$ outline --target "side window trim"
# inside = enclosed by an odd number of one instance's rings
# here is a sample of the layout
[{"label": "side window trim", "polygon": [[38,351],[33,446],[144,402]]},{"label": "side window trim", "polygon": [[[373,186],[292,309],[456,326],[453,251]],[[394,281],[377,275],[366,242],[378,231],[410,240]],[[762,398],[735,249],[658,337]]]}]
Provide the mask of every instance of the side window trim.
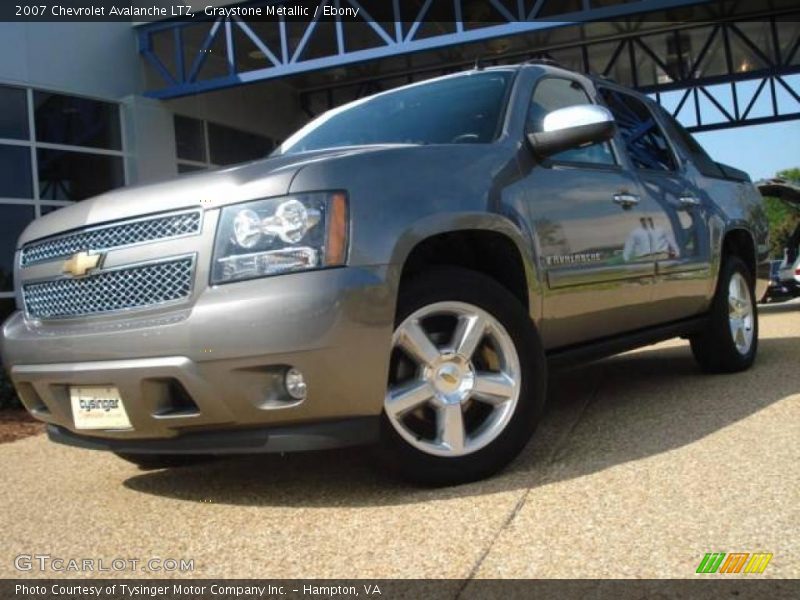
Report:
[{"label": "side window trim", "polygon": [[639,167],[632,158],[625,142],[618,127],[618,134],[621,140],[622,151],[625,152],[629,162],[634,170],[660,174],[674,174],[680,172],[684,161],[677,151],[674,140],[672,140],[666,128],[660,120],[659,117],[647,102],[641,100],[633,94],[604,85],[598,86],[598,96],[602,101],[602,105],[610,109],[600,92],[604,91],[626,97],[642,105],[649,115],[652,120],[654,125],[665,139],[667,146],[667,150],[670,156],[673,166],[669,169],[659,169],[644,167]]},{"label": "side window trim", "polygon": [[[606,170],[622,170],[623,167],[619,159],[618,149],[613,141],[603,142],[608,145],[613,163],[605,163],[586,161],[572,161],[551,157],[547,159],[550,164],[578,168],[584,168]],[[546,74],[537,80],[531,92],[525,116],[525,134],[529,132],[530,121],[529,117],[534,96],[540,85],[547,80],[562,80],[578,86],[580,90],[584,93],[589,104],[603,106],[603,104],[599,102],[597,96],[593,97],[582,83],[575,78],[561,75]]]},{"label": "side window trim", "polygon": [[691,160],[691,153],[689,149],[683,150],[682,143],[674,136],[664,118],[659,112],[660,105],[655,105],[651,106],[649,102],[643,102],[653,116],[656,124],[659,127],[667,142],[675,167],[669,173],[679,173],[683,171],[687,160]]},{"label": "side window trim", "polygon": [[685,155],[685,162],[690,163],[704,176],[719,179],[726,179],[725,175],[705,149],[680,122],[663,107],[659,107],[662,119],[667,124],[668,128],[674,130],[676,141],[675,146],[680,148]]}]

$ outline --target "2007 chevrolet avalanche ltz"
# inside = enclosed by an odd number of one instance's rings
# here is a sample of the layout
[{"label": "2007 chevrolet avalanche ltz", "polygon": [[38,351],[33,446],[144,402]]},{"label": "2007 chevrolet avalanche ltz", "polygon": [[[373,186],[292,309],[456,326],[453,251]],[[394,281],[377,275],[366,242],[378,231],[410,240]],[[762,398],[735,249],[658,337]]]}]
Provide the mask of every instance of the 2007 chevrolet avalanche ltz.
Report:
[{"label": "2007 chevrolet avalanche ltz", "polygon": [[498,471],[523,449],[543,411],[548,366],[596,358],[677,336],[686,337],[702,370],[731,373],[750,367],[757,352],[758,324],[754,301],[768,286],[767,226],[759,194],[745,173],[715,162],[671,116],[650,100],[604,79],[589,78],[544,62],[479,69],[392,90],[331,110],[296,132],[267,159],[162,183],[116,190],[33,221],[20,238],[15,268],[18,310],[3,326],[2,359],[28,411],[48,424],[49,437],[56,442],[111,451],[138,464],[154,466],[192,455],[294,451],[369,443],[400,474],[423,483],[448,484],[475,480]]}]

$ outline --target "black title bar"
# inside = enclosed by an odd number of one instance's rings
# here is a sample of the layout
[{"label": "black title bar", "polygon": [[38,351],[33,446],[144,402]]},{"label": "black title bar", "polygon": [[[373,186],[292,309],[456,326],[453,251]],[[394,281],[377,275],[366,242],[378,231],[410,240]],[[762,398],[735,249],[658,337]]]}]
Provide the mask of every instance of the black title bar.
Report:
[{"label": "black title bar", "polygon": [[156,598],[162,600],[283,600],[329,598],[348,600],[359,599],[423,599],[427,600],[503,598],[508,600],[535,598],[614,600],[658,598],[663,600],[690,598],[694,600],[729,598],[740,600],[779,600],[800,598],[800,580],[760,579],[738,576],[710,576],[689,580],[466,580],[445,579],[437,580],[188,580],[153,579],[149,580],[72,579],[54,580],[0,580],[0,598],[8,600],[140,600]]},{"label": "black title bar", "polygon": [[[633,18],[640,22],[674,22],[705,21],[738,16],[748,20],[757,20],[766,8],[761,0],[742,0],[735,2],[720,0],[585,0],[579,10],[576,3],[553,0],[544,3],[533,0],[456,0],[429,3],[385,0],[250,0],[243,2],[150,0],[4,0],[0,4],[0,22],[105,22],[126,21],[133,24],[163,21],[197,22],[220,18],[236,18],[248,21],[295,22],[324,21],[368,21],[386,23],[398,22],[411,23],[418,21],[444,23],[458,22],[465,25],[496,24],[529,20],[558,22],[599,21],[622,21]],[[791,2],[782,9],[791,9]]]}]

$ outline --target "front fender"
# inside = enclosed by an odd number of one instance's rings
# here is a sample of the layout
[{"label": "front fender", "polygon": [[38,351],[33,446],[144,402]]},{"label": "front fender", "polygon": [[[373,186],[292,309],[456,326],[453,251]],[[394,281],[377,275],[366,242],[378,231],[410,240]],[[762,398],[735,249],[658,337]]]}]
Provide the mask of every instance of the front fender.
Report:
[{"label": "front fender", "polygon": [[520,215],[516,223],[509,217],[495,213],[473,212],[462,211],[430,214],[414,222],[399,236],[392,250],[390,260],[395,280],[395,285],[398,285],[403,266],[411,253],[416,246],[426,240],[437,235],[462,231],[485,231],[501,234],[510,240],[519,252],[524,267],[530,304],[529,310],[532,318],[537,322],[541,316],[541,297],[542,275],[537,267],[538,263],[536,259],[532,234]]}]

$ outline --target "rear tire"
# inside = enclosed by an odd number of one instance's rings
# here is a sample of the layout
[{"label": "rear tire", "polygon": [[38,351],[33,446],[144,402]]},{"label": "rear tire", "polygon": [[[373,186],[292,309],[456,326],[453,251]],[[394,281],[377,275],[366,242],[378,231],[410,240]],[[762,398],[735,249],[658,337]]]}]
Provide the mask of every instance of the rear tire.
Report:
[{"label": "rear tire", "polygon": [[530,438],[541,415],[545,400],[546,382],[546,363],[540,339],[526,309],[509,291],[487,276],[461,268],[437,268],[426,272],[404,285],[400,291],[393,341],[389,383],[382,416],[381,453],[388,466],[407,480],[428,485],[452,485],[479,480],[497,472],[518,455]]},{"label": "rear tire", "polygon": [[703,331],[690,339],[692,351],[695,359],[703,371],[711,373],[732,373],[748,369],[754,362],[758,347],[758,314],[754,299],[754,284],[753,275],[742,260],[735,255],[723,258],[717,290],[712,305],[708,322]]}]

